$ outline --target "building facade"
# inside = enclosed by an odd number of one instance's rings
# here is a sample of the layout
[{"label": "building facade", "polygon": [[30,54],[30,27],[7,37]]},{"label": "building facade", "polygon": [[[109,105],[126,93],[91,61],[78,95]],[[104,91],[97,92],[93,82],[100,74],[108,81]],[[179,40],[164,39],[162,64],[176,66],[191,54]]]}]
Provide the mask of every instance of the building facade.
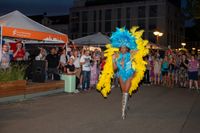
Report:
[{"label": "building facade", "polygon": [[[182,14],[181,16],[180,6],[174,3],[169,0],[126,0],[127,2],[112,3],[105,2],[107,3],[99,3],[94,0],[90,1],[86,0],[85,1],[81,0],[75,0],[74,5],[70,10],[70,34],[72,39],[78,38],[84,36],[98,32],[101,32],[105,34],[110,35],[112,31],[114,31],[116,27],[125,27],[129,29],[133,26],[139,26],[140,28],[145,30],[144,38],[149,40],[150,42],[159,44],[165,46],[170,45],[175,48],[181,46],[181,44],[184,40],[184,20],[182,20]],[[158,43],[156,37],[153,33],[156,29],[161,32],[165,35],[159,38]]]}]

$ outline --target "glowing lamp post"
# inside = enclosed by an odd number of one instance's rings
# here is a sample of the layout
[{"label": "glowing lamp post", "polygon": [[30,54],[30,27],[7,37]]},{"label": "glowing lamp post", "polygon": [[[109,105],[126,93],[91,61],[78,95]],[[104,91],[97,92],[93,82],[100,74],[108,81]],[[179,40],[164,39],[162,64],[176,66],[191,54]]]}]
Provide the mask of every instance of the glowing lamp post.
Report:
[{"label": "glowing lamp post", "polygon": [[192,54],[195,54],[196,52],[196,48],[193,47],[192,50]]},{"label": "glowing lamp post", "polygon": [[159,37],[163,36],[163,33],[158,31],[154,31],[153,33],[156,37],[156,41],[157,45],[159,43],[158,40],[159,42]]},{"label": "glowing lamp post", "polygon": [[186,43],[181,43],[181,44],[183,47],[183,49],[186,45]]}]

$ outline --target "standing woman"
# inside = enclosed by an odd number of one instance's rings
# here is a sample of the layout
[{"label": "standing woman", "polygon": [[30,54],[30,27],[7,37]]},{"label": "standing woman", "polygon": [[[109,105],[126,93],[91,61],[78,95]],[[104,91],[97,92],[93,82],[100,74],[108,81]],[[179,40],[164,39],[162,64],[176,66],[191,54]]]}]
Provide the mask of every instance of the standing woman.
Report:
[{"label": "standing woman", "polygon": [[25,48],[24,50],[23,46],[21,42],[17,42],[16,46],[17,44],[17,48],[14,52],[14,55],[13,56],[15,61],[21,61],[25,60]]},{"label": "standing woman", "polygon": [[104,68],[101,75],[100,76],[99,81],[97,85],[97,89],[102,93],[104,97],[106,97],[110,91],[111,85],[111,78],[113,78],[114,72],[115,69],[117,72],[117,77],[118,77],[122,92],[122,119],[125,119],[126,115],[127,103],[129,95],[130,94],[137,89],[139,83],[143,77],[144,75],[146,62],[142,59],[148,52],[148,51],[145,46],[148,42],[149,41],[145,41],[141,38],[143,31],[136,31],[138,27],[133,27],[130,32],[124,28],[119,29],[118,27],[116,31],[116,32],[113,33],[111,37],[111,44],[106,46],[108,48],[105,52],[106,62],[104,66]]},{"label": "standing woman", "polygon": [[195,86],[195,87],[198,91],[199,87],[198,89],[198,74],[199,64],[198,60],[195,59],[194,55],[192,55],[190,61],[189,59],[188,69],[189,83],[189,89],[192,89],[192,84],[194,80]]},{"label": "standing woman", "polygon": [[[66,74],[71,75],[76,75],[76,69],[74,63],[74,59],[73,58],[69,58],[67,65],[65,66],[66,68]],[[77,86],[79,82],[77,75],[76,77],[76,87],[78,87]],[[75,90],[74,93],[78,93],[79,91],[77,88]]]},{"label": "standing woman", "polygon": [[187,69],[188,64],[188,60],[186,59],[186,55],[183,55],[182,54],[180,63],[179,68],[180,68],[179,71],[179,79],[180,87],[185,88],[187,84],[187,74],[188,76],[187,71],[188,67]]},{"label": "standing woman", "polygon": [[150,66],[150,83],[153,84],[154,84],[155,80],[154,68],[154,64],[155,58],[154,56],[150,56],[149,60]]},{"label": "standing woman", "polygon": [[157,83],[159,86],[160,82],[160,78],[161,68],[161,63],[159,57],[156,57],[154,60],[154,64],[153,62],[154,66],[154,82],[155,86]]},{"label": "standing woman", "polygon": [[168,69],[169,63],[168,62],[168,58],[169,57],[165,56],[161,66],[162,75],[162,79],[163,85],[167,85],[168,83]]},{"label": "standing woman", "polygon": [[96,53],[92,53],[91,69],[90,78],[90,86],[91,90],[93,88],[95,88],[95,86],[97,83],[98,78],[97,63],[97,58],[95,54]]},{"label": "standing woman", "polygon": [[174,84],[175,70],[175,63],[173,58],[172,56],[169,60],[169,64],[168,69],[169,70],[168,73],[168,79],[169,87],[173,88]]},{"label": "standing woman", "polygon": [[131,82],[134,75],[134,70],[131,65],[132,65],[131,60],[131,55],[130,50],[129,48],[125,46],[121,46],[120,49],[119,56],[118,58],[116,54],[113,55],[113,64],[114,70],[117,70],[118,72],[118,76],[121,89],[123,93],[122,100],[122,118],[125,119],[125,112],[127,107],[126,107],[128,99],[128,93],[131,86]]},{"label": "standing woman", "polygon": [[65,66],[67,65],[68,59],[67,55],[66,54],[66,50],[64,49],[63,48],[62,53],[60,57],[59,63],[59,67],[63,73],[66,73],[66,69]]},{"label": "standing woman", "polygon": [[76,71],[76,73],[77,81],[76,79],[77,85],[76,87],[77,89],[80,82],[81,68],[80,62],[80,58],[78,54],[78,50],[74,50],[73,53],[73,55],[69,58],[72,58],[74,61],[74,63],[73,63],[75,67]]}]

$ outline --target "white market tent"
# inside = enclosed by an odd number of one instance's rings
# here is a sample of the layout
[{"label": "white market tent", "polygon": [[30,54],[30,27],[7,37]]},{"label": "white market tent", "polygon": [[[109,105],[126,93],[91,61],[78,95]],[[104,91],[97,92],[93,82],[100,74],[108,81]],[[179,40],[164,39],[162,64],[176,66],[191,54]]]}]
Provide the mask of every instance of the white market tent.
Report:
[{"label": "white market tent", "polygon": [[147,48],[157,49],[164,50],[169,49],[167,47],[153,43],[149,42],[147,45]]},{"label": "white market tent", "polygon": [[109,37],[105,35],[104,35],[100,32],[97,33],[83,37],[73,40],[72,40],[74,44],[78,46],[82,46],[86,45],[89,46],[87,45],[92,46],[105,46],[105,45],[110,43]]},{"label": "white market tent", "polygon": [[[95,47],[95,46],[97,47],[101,46],[105,46],[106,44],[110,44],[110,40],[108,36],[104,35],[100,32],[97,33],[83,37],[73,40],[71,41],[73,41],[75,45],[80,46],[88,46],[92,47],[91,46]],[[149,42],[147,46],[147,48],[151,48],[150,47],[154,49],[165,49],[165,47],[161,46],[158,45],[153,43]]]},{"label": "white market tent", "polygon": [[3,31],[2,33],[3,37],[18,38],[33,40],[35,40],[47,42],[53,42],[64,43],[68,42],[68,36],[64,34],[49,28],[34,21],[18,11],[14,11],[12,12],[0,17],[0,23],[2,26]]}]

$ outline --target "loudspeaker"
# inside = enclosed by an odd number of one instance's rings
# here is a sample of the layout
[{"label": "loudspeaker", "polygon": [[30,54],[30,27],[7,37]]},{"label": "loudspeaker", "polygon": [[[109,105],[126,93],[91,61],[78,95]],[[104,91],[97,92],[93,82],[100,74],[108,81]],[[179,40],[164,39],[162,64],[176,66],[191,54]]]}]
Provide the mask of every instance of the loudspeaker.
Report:
[{"label": "loudspeaker", "polygon": [[42,61],[40,60],[38,61],[33,61],[32,66],[32,82],[41,82],[39,83],[45,82],[46,72],[45,71],[46,61]]}]

